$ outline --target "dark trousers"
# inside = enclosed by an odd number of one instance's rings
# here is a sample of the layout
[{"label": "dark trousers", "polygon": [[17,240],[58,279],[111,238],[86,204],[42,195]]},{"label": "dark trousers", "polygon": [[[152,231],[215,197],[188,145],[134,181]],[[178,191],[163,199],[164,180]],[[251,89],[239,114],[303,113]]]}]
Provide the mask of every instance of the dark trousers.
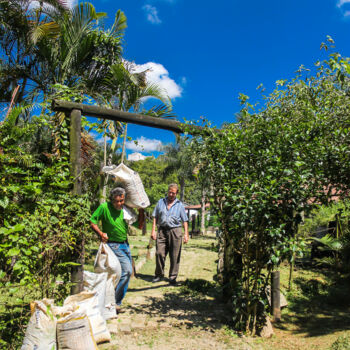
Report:
[{"label": "dark trousers", "polygon": [[156,265],[155,276],[162,277],[164,276],[164,270],[165,260],[168,253],[169,253],[170,261],[169,279],[176,279],[178,274],[180,261],[182,241],[182,230],[181,226],[176,228],[159,228],[156,243]]}]

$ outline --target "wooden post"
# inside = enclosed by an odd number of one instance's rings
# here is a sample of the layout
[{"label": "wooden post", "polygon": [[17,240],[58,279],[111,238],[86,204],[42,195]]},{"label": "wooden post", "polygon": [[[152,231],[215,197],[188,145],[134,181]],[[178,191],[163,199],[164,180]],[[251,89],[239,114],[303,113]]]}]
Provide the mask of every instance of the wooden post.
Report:
[{"label": "wooden post", "polygon": [[[71,174],[74,178],[73,195],[81,195],[81,181],[80,177],[81,169],[81,111],[78,109],[73,109],[70,114],[70,152]],[[83,290],[83,268],[85,252],[85,246],[83,239],[80,246],[76,246],[73,252],[73,260],[81,265],[72,267],[71,272],[71,281],[73,284],[71,290],[71,294],[77,294]]]},{"label": "wooden post", "polygon": [[74,183],[73,194],[77,195],[81,195],[81,181],[80,177],[81,169],[81,111],[77,109],[73,109],[70,114],[70,155],[71,171],[71,175],[75,178]]},{"label": "wooden post", "polygon": [[192,214],[192,218],[191,222],[192,226],[192,232],[193,234],[196,229],[196,218],[195,214]]},{"label": "wooden post", "polygon": [[147,233],[147,219],[145,216],[145,218],[142,229],[142,234],[144,237]]},{"label": "wooden post", "polygon": [[281,320],[280,299],[280,272],[278,271],[273,271],[271,275],[271,314],[273,315],[273,319],[275,322]]}]

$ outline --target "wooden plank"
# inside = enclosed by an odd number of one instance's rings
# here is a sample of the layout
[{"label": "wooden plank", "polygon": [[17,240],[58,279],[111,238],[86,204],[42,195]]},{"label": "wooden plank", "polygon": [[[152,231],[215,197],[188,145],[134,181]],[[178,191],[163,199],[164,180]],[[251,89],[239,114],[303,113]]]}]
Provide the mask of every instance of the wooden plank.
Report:
[{"label": "wooden plank", "polygon": [[81,110],[82,115],[99,118],[141,125],[151,127],[168,130],[178,133],[187,132],[191,134],[197,134],[203,131],[205,129],[200,126],[185,124],[175,120],[153,117],[135,113],[126,112],[114,109],[110,109],[97,106],[83,104],[67,101],[57,100],[53,100],[52,105],[52,110],[69,113],[73,110]]}]

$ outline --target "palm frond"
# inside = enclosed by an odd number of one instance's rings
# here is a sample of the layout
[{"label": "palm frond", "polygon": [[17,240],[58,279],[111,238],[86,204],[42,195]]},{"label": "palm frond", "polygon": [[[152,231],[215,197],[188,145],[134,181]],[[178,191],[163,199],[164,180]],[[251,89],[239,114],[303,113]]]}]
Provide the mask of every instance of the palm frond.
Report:
[{"label": "palm frond", "polygon": [[116,14],[114,22],[110,32],[114,37],[122,37],[127,26],[127,18],[122,10],[118,10]]},{"label": "palm frond", "polygon": [[51,38],[55,38],[59,36],[60,32],[60,27],[58,23],[54,22],[48,22],[50,23],[45,23],[38,26],[34,28],[31,34],[31,39],[34,44],[35,44],[40,40],[45,37]]},{"label": "palm frond", "polygon": [[161,105],[154,106],[149,109],[145,109],[140,112],[142,114],[151,116],[155,117],[168,118],[176,118],[176,116],[177,115],[173,114],[172,108],[173,107],[166,104],[159,104]]},{"label": "palm frond", "polygon": [[321,250],[328,250],[335,251],[339,251],[342,249],[343,245],[341,241],[339,239],[335,238],[328,234],[325,235],[325,236],[321,238],[313,237],[311,238],[315,241],[321,244],[322,244]]}]

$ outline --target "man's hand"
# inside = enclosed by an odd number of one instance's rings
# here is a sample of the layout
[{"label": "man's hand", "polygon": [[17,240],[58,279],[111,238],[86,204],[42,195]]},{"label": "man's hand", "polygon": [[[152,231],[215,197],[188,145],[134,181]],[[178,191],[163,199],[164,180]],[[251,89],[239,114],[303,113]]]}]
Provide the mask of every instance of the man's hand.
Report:
[{"label": "man's hand", "polygon": [[186,244],[189,240],[188,224],[188,222],[186,221],[183,223],[184,227],[184,243]]},{"label": "man's hand", "polygon": [[156,231],[156,225],[157,221],[155,217],[154,216],[153,221],[151,234],[151,238],[154,240],[156,240],[157,236]]},{"label": "man's hand", "polygon": [[108,235],[106,233],[102,232],[100,235],[102,243],[106,243],[108,240]]},{"label": "man's hand", "polygon": [[151,236],[152,239],[155,240],[156,240],[157,236],[156,231],[152,229]]}]

